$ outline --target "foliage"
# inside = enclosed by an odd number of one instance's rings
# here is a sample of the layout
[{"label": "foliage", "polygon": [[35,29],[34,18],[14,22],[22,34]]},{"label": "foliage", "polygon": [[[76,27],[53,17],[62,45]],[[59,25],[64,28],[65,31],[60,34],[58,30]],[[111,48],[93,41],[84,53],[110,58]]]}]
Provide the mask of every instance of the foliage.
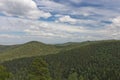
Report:
[{"label": "foliage", "polygon": [[30,77],[30,80],[51,80],[50,73],[49,72],[48,65],[45,61],[40,58],[37,58],[32,62],[30,71],[29,72],[30,76],[29,74]]},{"label": "foliage", "polygon": [[[80,80],[120,80],[120,41],[116,41],[112,40],[114,41],[104,41],[88,42],[78,46],[78,45],[71,48],[71,45],[69,49],[68,50],[68,46],[64,46],[60,47],[66,49],[66,50],[61,51],[57,54],[53,54],[37,57],[26,58],[18,59],[10,61],[4,62],[3,65],[7,67],[7,69],[15,75],[16,73],[17,75],[22,77],[22,79],[17,79],[17,78],[14,80],[28,80],[23,77],[27,76],[29,74],[29,70],[31,70],[32,66],[30,69],[31,64],[34,60],[34,59],[38,58],[42,58],[48,66],[47,65],[47,69],[49,69],[52,80],[69,80],[73,78]],[[24,74],[18,74],[18,73],[22,72],[23,70]],[[73,72],[74,73],[74,77],[70,77],[73,76]],[[35,69],[38,71],[40,70]],[[24,68],[24,70],[21,69]],[[37,76],[37,75],[38,74],[34,75]],[[77,78],[76,77],[77,74]],[[17,76],[13,76],[15,77]]]},{"label": "foliage", "polygon": [[40,42],[34,41],[29,42],[24,44],[14,45],[8,45],[10,46],[6,45],[0,45],[0,62],[9,61],[9,60],[21,58],[28,57],[38,56],[51,54],[55,54],[59,52],[68,50],[78,47],[86,45],[93,43],[96,43],[96,41],[89,41],[77,43],[72,43],[58,44],[54,45],[46,44]]},{"label": "foliage", "polygon": [[0,80],[5,80],[11,78],[12,74],[7,71],[5,67],[0,65]]},{"label": "foliage", "polygon": [[[18,58],[28,57],[37,56],[50,54],[57,53],[60,49],[55,47],[54,45],[50,45],[38,42],[32,41],[33,42],[24,43],[26,44],[16,45],[16,48],[15,45],[11,46],[10,46],[9,50],[7,46],[5,47],[4,45],[5,49],[1,52],[0,53],[0,61],[3,62],[1,61],[6,61]],[[1,48],[3,48],[2,46]]]},{"label": "foliage", "polygon": [[72,73],[71,73],[68,78],[68,80],[78,80],[78,76],[76,72]]},{"label": "foliage", "polygon": [[85,80],[83,76],[81,74],[79,77],[79,80]]}]

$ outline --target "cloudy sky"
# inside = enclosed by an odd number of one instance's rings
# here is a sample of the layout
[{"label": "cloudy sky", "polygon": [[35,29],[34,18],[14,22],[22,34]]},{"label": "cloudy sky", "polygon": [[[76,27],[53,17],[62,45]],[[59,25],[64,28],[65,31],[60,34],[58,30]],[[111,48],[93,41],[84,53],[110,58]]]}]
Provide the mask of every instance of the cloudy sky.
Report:
[{"label": "cloudy sky", "polygon": [[46,43],[55,43],[74,42],[78,42],[90,40],[97,40],[116,39],[120,39],[120,0],[0,0],[0,44],[13,44],[26,42],[31,41],[40,41]]}]

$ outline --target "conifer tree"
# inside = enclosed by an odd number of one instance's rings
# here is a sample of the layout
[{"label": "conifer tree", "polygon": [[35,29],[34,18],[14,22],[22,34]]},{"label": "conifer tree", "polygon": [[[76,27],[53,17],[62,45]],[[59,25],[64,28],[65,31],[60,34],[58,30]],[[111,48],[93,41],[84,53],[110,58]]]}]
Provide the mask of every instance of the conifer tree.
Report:
[{"label": "conifer tree", "polygon": [[30,76],[30,80],[51,80],[50,73],[49,74],[48,64],[43,60],[39,58],[37,58],[34,60],[33,61],[31,65],[30,75],[28,76]]},{"label": "conifer tree", "polygon": [[75,72],[73,73],[72,73],[68,76],[68,80],[78,80],[77,76],[79,75]]},{"label": "conifer tree", "polygon": [[5,67],[0,65],[0,80],[4,80],[8,79],[13,75],[11,73],[7,71]]}]

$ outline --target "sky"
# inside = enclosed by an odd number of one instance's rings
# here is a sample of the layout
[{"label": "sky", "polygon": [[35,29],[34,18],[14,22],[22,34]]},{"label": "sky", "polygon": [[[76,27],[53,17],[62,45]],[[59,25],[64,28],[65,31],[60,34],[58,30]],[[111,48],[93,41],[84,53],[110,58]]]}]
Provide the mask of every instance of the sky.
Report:
[{"label": "sky", "polygon": [[120,4],[119,6],[120,0],[0,0],[0,44],[15,44],[24,43],[30,41],[38,41],[50,44],[62,43],[69,42],[78,42],[92,40],[97,40],[120,39]]}]

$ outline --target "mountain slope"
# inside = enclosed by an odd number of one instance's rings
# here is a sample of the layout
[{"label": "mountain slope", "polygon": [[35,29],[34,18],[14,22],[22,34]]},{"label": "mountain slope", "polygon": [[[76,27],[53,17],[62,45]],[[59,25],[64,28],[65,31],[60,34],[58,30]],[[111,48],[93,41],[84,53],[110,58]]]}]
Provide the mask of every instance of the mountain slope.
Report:
[{"label": "mountain slope", "polygon": [[0,46],[0,61],[4,61],[18,58],[27,57],[37,56],[44,55],[53,54],[57,53],[61,51],[64,51],[72,49],[78,47],[92,43],[94,42],[89,42],[75,43],[70,43],[60,44],[54,45],[50,45],[35,41],[32,41],[24,44],[16,45],[2,46],[4,45]]},{"label": "mountain slope", "polygon": [[49,45],[42,43],[34,41],[31,42],[29,42],[18,46],[8,50],[1,52],[0,57],[0,59],[1,61],[15,59],[16,58],[29,57],[34,56],[45,55],[49,54],[56,53],[60,50],[58,49],[54,46],[53,45]]},{"label": "mountain slope", "polygon": [[18,46],[19,45],[8,45],[10,46],[6,45],[0,45],[0,53],[6,51],[10,49],[12,49]]},{"label": "mountain slope", "polygon": [[[120,68],[120,41],[101,41],[97,42],[90,44],[75,48],[64,52],[60,52],[59,54],[49,55],[45,56],[46,61],[48,62],[51,67],[50,66],[51,73],[55,79],[55,80],[59,77],[61,77],[61,80],[66,80],[72,71],[75,72],[77,72],[79,76],[81,76],[86,80],[92,80],[97,77],[98,79],[94,79],[96,80],[120,80],[120,72],[119,74]],[[55,73],[58,72],[60,73]]]},{"label": "mountain slope", "polygon": [[37,56],[44,55],[53,54],[58,53],[62,51],[63,52],[69,50],[74,49],[78,47],[82,47],[83,46],[92,44],[101,43],[106,42],[104,43],[109,42],[115,42],[118,40],[109,40],[105,41],[90,41],[73,43],[74,42],[70,43],[60,44],[54,45],[50,45],[35,41],[33,41],[23,44],[18,45],[6,46],[0,46],[0,61],[4,61],[18,58],[27,57]]},{"label": "mountain slope", "polygon": [[[39,56],[41,57],[49,64],[49,68],[51,75],[53,79],[53,80],[57,80],[59,77],[59,80],[67,80],[67,79],[72,72],[76,72],[78,75],[78,77],[81,76],[85,79],[83,80],[120,80],[120,72],[119,74],[120,68],[120,41],[96,41],[98,42],[93,42],[86,45],[77,47],[69,50],[62,51],[57,54],[51,54],[43,56]],[[22,74],[21,75],[16,72],[18,72],[22,69],[21,68],[29,69],[31,62],[36,57],[33,57],[29,58],[24,58],[11,61],[5,62],[4,64],[8,69],[9,70],[15,74],[18,74],[18,76],[21,76]]]}]

